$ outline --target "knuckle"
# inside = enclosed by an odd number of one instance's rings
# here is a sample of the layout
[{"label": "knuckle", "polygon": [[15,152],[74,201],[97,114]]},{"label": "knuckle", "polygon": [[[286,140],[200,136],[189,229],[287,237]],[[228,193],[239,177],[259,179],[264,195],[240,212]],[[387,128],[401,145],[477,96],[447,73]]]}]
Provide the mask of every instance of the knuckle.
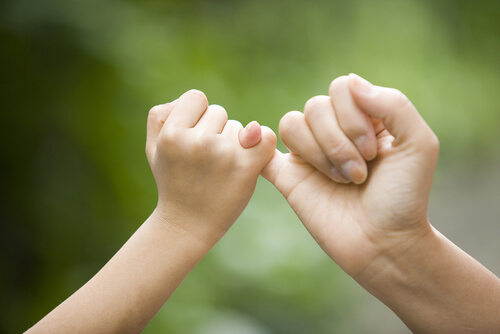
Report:
[{"label": "knuckle", "polygon": [[366,134],[367,132],[363,126],[362,124],[356,123],[348,120],[344,120],[340,122],[339,123],[340,127],[347,136],[352,139],[356,139]]},{"label": "knuckle", "polygon": [[173,130],[171,131],[166,131],[159,137],[155,147],[150,152],[151,157],[158,155],[158,158],[162,159],[173,160],[177,159],[183,150],[182,145],[182,141],[179,135],[178,131]]},{"label": "knuckle", "polygon": [[193,136],[192,140],[192,144],[191,146],[194,151],[205,151],[205,149],[211,146],[212,146],[212,136],[205,132],[197,131]]},{"label": "knuckle", "polygon": [[211,104],[208,108],[214,112],[227,114],[225,108],[220,105],[216,104]]},{"label": "knuckle", "polygon": [[160,111],[162,107],[162,105],[156,105],[149,110],[148,114],[148,118],[154,120],[159,118]]},{"label": "knuckle", "polygon": [[193,99],[197,100],[202,104],[208,106],[208,100],[206,96],[202,91],[194,89],[192,89],[187,92],[190,98]]},{"label": "knuckle", "polygon": [[330,98],[331,97],[323,95],[319,95],[311,98],[307,101],[304,107],[304,114],[306,118],[307,119],[311,117],[314,117],[314,115],[321,111],[328,103],[331,103]]},{"label": "knuckle", "polygon": [[192,89],[187,92],[194,97],[202,99],[207,99],[206,95],[201,91],[196,89]]},{"label": "knuckle", "polygon": [[412,142],[416,151],[421,153],[428,157],[437,157],[439,153],[440,149],[440,144],[439,140],[437,136],[422,118],[420,129],[416,130],[411,142]]},{"label": "knuckle", "polygon": [[284,115],[281,119],[279,123],[279,133],[281,137],[286,137],[290,135],[291,134],[293,134],[298,127],[300,122],[303,120],[304,116],[305,115],[298,111],[291,111]]},{"label": "knuckle", "polygon": [[180,131],[175,128],[169,128],[162,132],[158,142],[158,144],[162,146],[169,147],[178,143],[179,139],[179,132]]},{"label": "knuckle", "polygon": [[329,87],[329,92],[331,96],[335,95],[335,92],[339,91],[339,89],[344,89],[342,88],[348,87],[348,83],[349,77],[344,75],[344,76],[337,77],[337,78],[332,81]]},{"label": "knuckle", "polygon": [[340,162],[349,160],[352,154],[350,152],[350,144],[348,141],[342,140],[338,140],[330,145],[325,152],[328,158],[334,162]]},{"label": "knuckle", "polygon": [[429,130],[429,134],[427,137],[427,139],[425,145],[428,151],[433,154],[437,155],[439,153],[440,147],[440,143],[438,138],[436,134],[431,130]]},{"label": "knuckle", "polygon": [[408,97],[403,93],[399,90],[394,88],[391,88],[389,92],[390,92],[390,96],[394,104],[397,108],[404,109],[408,107],[412,106],[412,104]]},{"label": "knuckle", "polygon": [[216,151],[213,138],[210,134],[203,132],[196,132],[189,134],[189,140],[183,145],[182,156],[189,161],[196,163],[203,163],[207,161],[208,157]]},{"label": "knuckle", "polygon": [[225,109],[221,106],[216,104],[213,104],[209,106],[207,110],[208,111],[214,114],[215,117],[225,118],[227,122],[228,116],[228,115]]},{"label": "knuckle", "polygon": [[233,127],[237,129],[242,129],[243,127],[243,126],[240,121],[234,120],[228,120],[226,124],[226,126]]}]

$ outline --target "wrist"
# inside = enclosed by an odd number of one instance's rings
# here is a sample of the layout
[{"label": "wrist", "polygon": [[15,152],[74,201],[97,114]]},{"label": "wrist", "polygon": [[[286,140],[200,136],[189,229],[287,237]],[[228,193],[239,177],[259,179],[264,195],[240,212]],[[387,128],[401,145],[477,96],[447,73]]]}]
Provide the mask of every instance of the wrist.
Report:
[{"label": "wrist", "polygon": [[203,220],[203,218],[192,215],[188,212],[184,212],[179,215],[172,210],[161,206],[157,206],[152,213],[148,220],[152,224],[156,226],[162,233],[166,233],[170,235],[174,235],[185,244],[191,246],[195,251],[207,253],[223,235],[225,231],[219,231],[209,226],[209,222]]},{"label": "wrist", "polygon": [[377,256],[365,270],[354,278],[369,292],[393,310],[413,332],[428,332],[451,333],[463,332],[475,328],[477,332],[495,332],[500,326],[496,312],[500,298],[500,280],[483,266],[451,242],[429,224],[428,232],[409,242]]},{"label": "wrist", "polygon": [[378,298],[383,299],[385,294],[390,294],[395,292],[394,286],[406,289],[411,289],[422,284],[415,281],[421,278],[420,274],[429,269],[427,267],[429,263],[428,259],[439,252],[442,242],[443,236],[427,222],[410,231],[398,232],[393,235],[387,236],[385,241],[378,244],[376,254],[367,266],[360,272],[353,277],[357,282],[367,290]]}]

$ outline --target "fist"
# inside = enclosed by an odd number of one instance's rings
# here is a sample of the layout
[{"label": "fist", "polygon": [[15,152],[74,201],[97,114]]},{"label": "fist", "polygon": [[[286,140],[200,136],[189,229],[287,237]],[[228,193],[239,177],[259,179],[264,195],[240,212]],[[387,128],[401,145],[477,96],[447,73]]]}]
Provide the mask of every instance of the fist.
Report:
[{"label": "fist", "polygon": [[254,190],[259,173],[275,153],[276,137],[273,131],[254,122],[245,128],[237,121],[229,120],[226,111],[221,106],[208,104],[206,96],[201,91],[191,90],[182,95],[178,100],[152,108],[149,113],[146,152],[158,189],[158,203],[156,209],[166,224],[182,229],[202,240],[213,242],[218,240],[238,217],[246,206]]}]

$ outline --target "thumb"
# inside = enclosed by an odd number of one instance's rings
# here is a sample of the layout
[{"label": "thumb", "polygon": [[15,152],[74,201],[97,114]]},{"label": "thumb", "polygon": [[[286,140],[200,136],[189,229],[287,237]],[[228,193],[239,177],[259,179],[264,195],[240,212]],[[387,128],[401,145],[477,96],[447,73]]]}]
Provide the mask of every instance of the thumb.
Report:
[{"label": "thumb", "polygon": [[244,148],[250,148],[256,145],[261,141],[262,137],[261,127],[260,126],[258,122],[254,121],[252,121],[243,129],[240,131],[239,136],[240,145]]},{"label": "thumb", "polygon": [[259,168],[259,172],[261,173],[263,168],[265,168],[275,155],[277,138],[273,130],[266,126],[260,126],[257,122],[253,121],[240,131],[239,138],[240,144],[249,154],[250,159],[253,161],[253,165]]},{"label": "thumb", "polygon": [[405,95],[396,89],[377,86],[373,85],[364,79],[352,73],[349,76],[349,88],[355,102],[366,114],[375,118],[381,119],[385,127],[395,138],[394,146],[405,142],[419,146],[426,143],[430,139],[435,138],[434,134],[413,105]]}]

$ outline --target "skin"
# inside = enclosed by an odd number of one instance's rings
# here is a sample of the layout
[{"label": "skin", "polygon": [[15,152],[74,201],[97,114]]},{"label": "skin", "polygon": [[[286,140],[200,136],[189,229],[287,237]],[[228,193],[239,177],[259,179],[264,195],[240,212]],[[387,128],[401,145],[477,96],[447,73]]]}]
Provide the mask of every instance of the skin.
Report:
[{"label": "skin", "polygon": [[400,92],[394,89],[375,86],[354,74],[334,79],[329,90],[329,96],[315,96],[307,102],[303,114],[297,111],[286,114],[280,122],[280,137],[291,152],[284,154],[277,151],[262,173],[281,192],[307,229],[322,248],[341,268],[367,290],[386,304],[416,333],[497,333],[500,329],[500,280],[494,275],[448,240],[432,227],[427,218],[427,205],[439,149],[438,139],[409,100]]},{"label": "skin", "polygon": [[229,120],[226,111],[220,106],[210,105],[202,92],[193,90],[187,92],[174,102],[154,107],[149,111],[146,152],[158,189],[158,205],[151,215],[107,264],[86,284],[31,328],[26,333],[138,333],[144,328],[190,271],[225,233],[245,208],[254,190],[259,173],[273,155],[276,144],[276,137],[272,131],[252,121],[244,130],[240,122]]},{"label": "skin", "polygon": [[495,333],[499,331],[500,283],[498,278],[436,231],[427,220],[427,204],[439,147],[436,137],[407,98],[397,90],[375,86],[354,75],[333,80],[328,96],[318,96],[309,100],[303,113],[290,111],[280,122],[280,134],[290,153],[275,152],[276,137],[272,131],[253,122],[244,129],[237,121],[228,121],[226,112],[218,105],[209,106],[205,96],[200,91],[189,91],[174,102],[155,107],[149,112],[146,152],[158,189],[158,205],[152,214],[111,260],[89,282],[30,329],[28,333],[65,332],[135,333],[141,331],[189,272],[224,234],[240,214],[250,199],[259,173],[272,182],[285,197],[314,238],[330,257],[362,286],[392,309],[416,333]]}]

